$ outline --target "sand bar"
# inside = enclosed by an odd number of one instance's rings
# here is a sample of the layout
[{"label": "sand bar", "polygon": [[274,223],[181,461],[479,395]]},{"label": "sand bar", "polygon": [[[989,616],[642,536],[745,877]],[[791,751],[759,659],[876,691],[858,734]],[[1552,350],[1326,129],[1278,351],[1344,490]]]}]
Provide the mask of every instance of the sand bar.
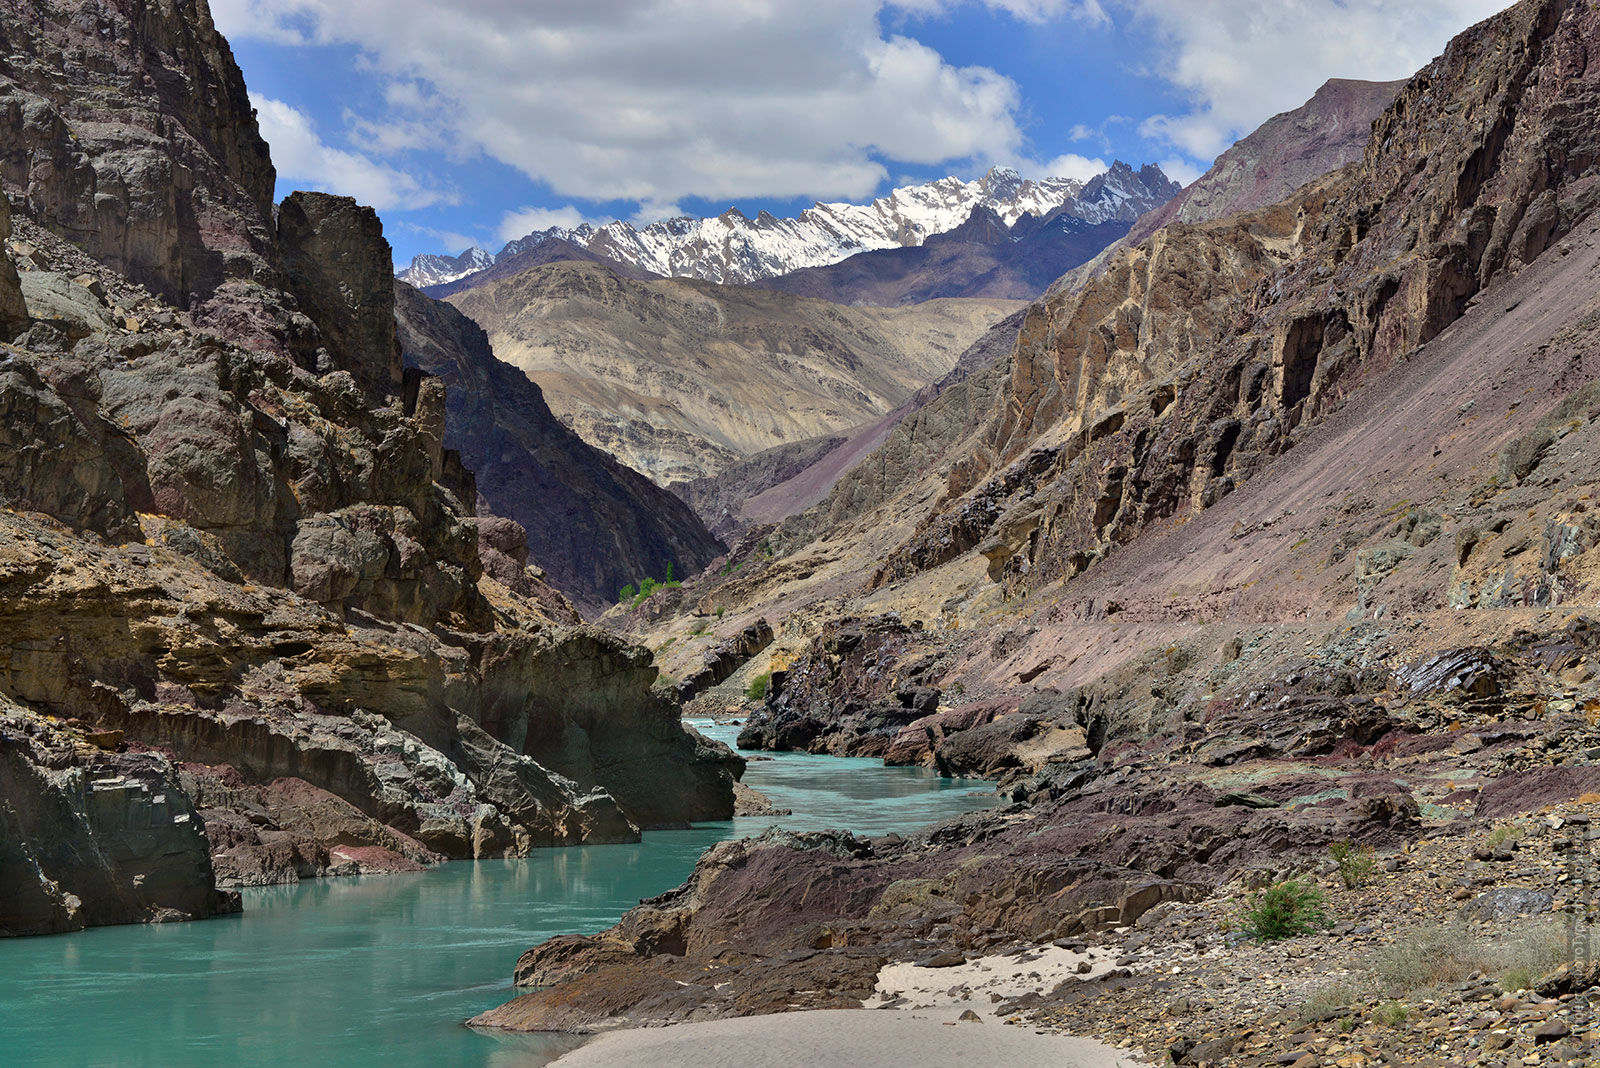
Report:
[{"label": "sand bar", "polygon": [[555,1062],[560,1068],[885,1068],[908,1065],[918,1068],[972,1068],[976,1064],[1015,1068],[1135,1068],[1147,1063],[1127,1052],[1090,1040],[1053,1034],[1041,1035],[1028,1028],[991,1022],[956,1022],[960,1009],[925,1010],[818,1010],[610,1032]]}]

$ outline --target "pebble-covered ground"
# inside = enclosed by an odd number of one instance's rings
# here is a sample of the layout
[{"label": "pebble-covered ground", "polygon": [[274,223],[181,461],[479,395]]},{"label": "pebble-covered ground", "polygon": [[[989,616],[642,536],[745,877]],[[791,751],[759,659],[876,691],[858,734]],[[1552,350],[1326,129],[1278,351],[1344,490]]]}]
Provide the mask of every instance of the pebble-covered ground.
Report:
[{"label": "pebble-covered ground", "polygon": [[1314,933],[1262,943],[1239,930],[1248,890],[1195,903],[1159,905],[1133,926],[1101,935],[1102,943],[1117,950],[1116,970],[1091,982],[1066,981],[1044,996],[1031,995],[1006,1005],[1013,1021],[1098,1036],[1166,1064],[1361,1068],[1368,1065],[1598,1065],[1600,1056],[1600,968],[1594,962],[1600,938],[1583,967],[1583,946],[1571,947],[1573,911],[1597,888],[1592,857],[1585,875],[1571,845],[1586,836],[1591,815],[1600,831],[1600,798],[1587,797],[1535,816],[1477,826],[1469,834],[1422,839],[1391,855],[1372,855],[1372,868],[1349,889],[1331,857],[1309,876],[1323,890],[1328,923]]}]

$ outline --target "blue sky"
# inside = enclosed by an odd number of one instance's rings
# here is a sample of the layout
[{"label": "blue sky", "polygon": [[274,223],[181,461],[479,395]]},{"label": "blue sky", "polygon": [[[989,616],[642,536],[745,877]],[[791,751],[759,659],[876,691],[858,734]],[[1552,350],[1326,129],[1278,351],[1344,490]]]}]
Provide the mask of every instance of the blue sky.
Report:
[{"label": "blue sky", "polygon": [[211,0],[214,17],[231,40],[278,167],[280,197],[299,187],[346,193],[378,208],[399,263],[420,252],[458,252],[471,243],[492,249],[535,228],[620,218],[642,223],[677,213],[709,216],[730,206],[791,216],[817,199],[862,201],[901,185],[953,174],[969,179],[1000,163],[1030,174],[1087,177],[1114,159],[1156,163],[1187,182],[1228,144],[1276,112],[1299,106],[1327,77],[1404,78],[1440,51],[1450,36],[1503,5],[1491,0]]}]

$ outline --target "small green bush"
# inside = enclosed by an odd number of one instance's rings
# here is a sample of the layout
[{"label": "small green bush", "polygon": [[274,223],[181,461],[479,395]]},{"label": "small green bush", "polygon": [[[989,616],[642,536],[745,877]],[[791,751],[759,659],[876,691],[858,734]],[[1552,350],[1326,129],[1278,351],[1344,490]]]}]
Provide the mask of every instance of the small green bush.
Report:
[{"label": "small green bush", "polygon": [[1341,841],[1330,844],[1330,853],[1337,864],[1342,881],[1347,889],[1356,889],[1365,883],[1376,869],[1376,861],[1371,846],[1353,844],[1349,841]]},{"label": "small green bush", "polygon": [[1487,838],[1487,845],[1491,850],[1507,842],[1519,842],[1522,835],[1522,830],[1514,825],[1503,825],[1494,829]]},{"label": "small green bush", "polygon": [[1378,1004],[1373,1013],[1373,1020],[1384,1027],[1397,1028],[1404,1024],[1409,1016],[1409,1011],[1404,1004],[1396,1000],[1386,1000]]},{"label": "small green bush", "polygon": [[631,603],[635,607],[661,589],[681,588],[682,583],[673,578],[674,565],[669,563],[666,570],[666,580],[659,581],[652,577],[647,577],[639,581],[637,586],[630,584],[622,587],[618,594],[618,603]]},{"label": "small green bush", "polygon": [[722,620],[726,611],[726,606],[718,606],[716,612],[716,616],[719,621]]},{"label": "small green bush", "polygon": [[1501,987],[1504,992],[1509,993],[1531,989],[1536,979],[1529,968],[1525,966],[1516,966],[1506,972],[1501,981]]},{"label": "small green bush", "polygon": [[1241,913],[1241,930],[1259,941],[1273,941],[1312,933],[1328,925],[1330,921],[1324,908],[1324,896],[1317,886],[1291,878],[1263,890],[1253,896]]},{"label": "small green bush", "polygon": [[750,681],[746,689],[746,695],[749,699],[758,701],[765,698],[770,682],[770,672],[755,675]]}]

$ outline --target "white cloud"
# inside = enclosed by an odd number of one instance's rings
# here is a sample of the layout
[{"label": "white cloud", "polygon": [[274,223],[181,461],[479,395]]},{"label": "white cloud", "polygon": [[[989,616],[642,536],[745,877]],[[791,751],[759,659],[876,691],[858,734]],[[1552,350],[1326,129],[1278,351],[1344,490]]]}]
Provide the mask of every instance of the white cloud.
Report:
[{"label": "white cloud", "polygon": [[[877,17],[887,0],[814,0],[806,4],[748,0],[481,0],[215,0],[213,11],[225,34],[264,37],[301,33],[316,43],[355,45],[386,85],[386,113],[353,125],[357,146],[376,154],[417,146],[432,134],[460,159],[479,151],[524,172],[564,197],[670,206],[684,197],[866,197],[876,191],[888,174],[884,161],[983,165],[1020,156],[1025,142],[1016,118],[1020,103],[1017,85],[986,67],[955,67],[920,42],[882,32]],[[1082,3],[1063,0],[992,0],[1023,17],[1084,10]]]},{"label": "white cloud", "polygon": [[[991,10],[1002,11],[1022,21],[1040,24],[1065,15],[1086,22],[1109,25],[1110,19],[1099,0],[967,0],[974,3],[980,2]],[[963,0],[890,0],[891,7],[928,14],[940,13],[958,5]]]},{"label": "white cloud", "polygon": [[572,229],[586,222],[597,222],[587,218],[574,206],[569,205],[559,208],[527,207],[504,213],[497,229],[497,236],[503,243],[532,233],[556,227]]},{"label": "white cloud", "polygon": [[[437,247],[440,252],[451,255],[456,255],[481,244],[481,240],[470,235],[453,231],[423,225],[402,219],[396,225],[405,230],[433,238],[438,243]],[[402,269],[406,264],[399,264]]]},{"label": "white cloud", "polygon": [[1172,157],[1160,161],[1157,166],[1171,179],[1186,187],[1201,176],[1206,168],[1202,168],[1190,160],[1178,157]]},{"label": "white cloud", "polygon": [[1108,170],[1109,166],[1104,160],[1097,158],[1089,158],[1076,154],[1064,154],[1044,164],[1030,169],[1040,177],[1060,177],[1073,178],[1086,182]]},{"label": "white cloud", "polygon": [[1188,96],[1193,106],[1182,114],[1149,116],[1140,126],[1141,133],[1197,159],[1209,160],[1274,114],[1300,106],[1329,77],[1388,80],[1408,77],[1435,56],[1457,32],[1504,7],[1507,0],[1115,0],[1115,5],[1154,28],[1163,56],[1150,69]]},{"label": "white cloud", "polygon": [[330,147],[319,137],[309,116],[284,102],[251,94],[262,137],[268,142],[280,179],[322,191],[351,196],[363,204],[382,210],[418,208],[452,200],[448,195],[425,188],[413,177],[362,155]]}]

